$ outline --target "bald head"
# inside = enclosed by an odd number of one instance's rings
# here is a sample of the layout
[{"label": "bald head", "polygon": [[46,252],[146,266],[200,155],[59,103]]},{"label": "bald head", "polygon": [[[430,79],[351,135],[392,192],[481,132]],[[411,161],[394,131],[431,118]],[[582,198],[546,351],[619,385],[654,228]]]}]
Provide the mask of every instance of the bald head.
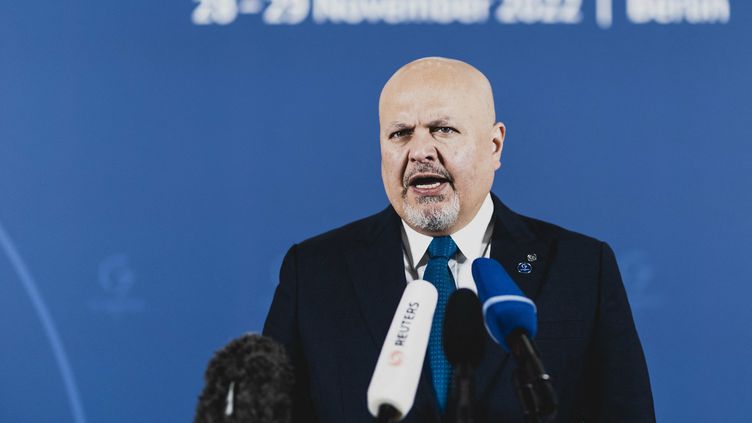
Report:
[{"label": "bald head", "polygon": [[390,78],[382,89],[379,101],[379,112],[382,116],[384,106],[389,104],[395,97],[418,87],[452,92],[475,106],[474,110],[479,119],[489,124],[493,124],[496,118],[491,84],[484,74],[470,64],[458,60],[439,57],[426,57],[411,62],[398,69]]},{"label": "bald head", "polygon": [[499,167],[505,131],[504,124],[495,122],[494,102],[490,83],[482,73],[469,64],[455,60],[434,57],[416,60],[400,68],[388,81],[381,92],[379,107],[382,177],[387,195],[395,210],[408,225],[419,232],[432,236],[451,234],[462,228],[474,218],[491,189],[495,170]]}]

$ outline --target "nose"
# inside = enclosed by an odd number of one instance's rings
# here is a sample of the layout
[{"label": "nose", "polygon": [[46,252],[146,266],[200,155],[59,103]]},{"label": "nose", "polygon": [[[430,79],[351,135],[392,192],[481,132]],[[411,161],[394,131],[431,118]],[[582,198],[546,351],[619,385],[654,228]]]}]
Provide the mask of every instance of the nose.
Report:
[{"label": "nose", "polygon": [[421,128],[420,130],[416,130],[411,141],[409,156],[409,160],[412,162],[417,162],[421,163],[435,161],[438,156],[434,139],[428,130]]}]

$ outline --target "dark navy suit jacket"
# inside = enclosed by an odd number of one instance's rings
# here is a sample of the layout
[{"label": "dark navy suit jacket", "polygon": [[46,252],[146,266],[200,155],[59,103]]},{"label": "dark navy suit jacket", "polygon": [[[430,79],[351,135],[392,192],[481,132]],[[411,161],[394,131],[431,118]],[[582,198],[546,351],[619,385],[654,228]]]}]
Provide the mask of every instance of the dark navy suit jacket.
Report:
[{"label": "dark navy suit jacket", "polygon": [[[520,287],[537,304],[539,325],[536,341],[545,366],[559,395],[558,422],[655,422],[651,391],[645,360],[613,252],[606,243],[514,213],[493,196],[495,223],[489,255],[500,262]],[[296,375],[294,422],[348,423],[373,422],[366,405],[366,392],[382,344],[405,285],[400,218],[390,206],[382,212],[293,246],[284,259],[278,285],[263,332],[284,344],[289,351]],[[511,378],[515,365],[514,360],[487,337],[484,357],[477,371],[476,390],[482,423],[517,423],[523,420]],[[426,364],[423,372],[413,408],[403,421],[409,423],[440,422],[440,416]],[[517,266],[533,253],[537,256],[529,274],[518,273]]]}]

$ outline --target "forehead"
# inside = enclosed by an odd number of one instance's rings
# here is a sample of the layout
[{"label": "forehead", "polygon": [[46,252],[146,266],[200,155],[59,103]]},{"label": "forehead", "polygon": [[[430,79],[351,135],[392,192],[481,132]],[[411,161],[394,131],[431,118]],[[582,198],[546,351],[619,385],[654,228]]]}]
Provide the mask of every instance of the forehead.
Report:
[{"label": "forehead", "polygon": [[473,110],[477,106],[468,91],[456,86],[429,84],[423,84],[404,87],[397,86],[389,91],[385,91],[380,104],[380,120],[382,125],[390,124],[395,121],[403,121],[449,119],[463,119],[472,116]]},{"label": "forehead", "polygon": [[379,101],[380,124],[382,128],[396,120],[403,120],[413,123],[417,120],[428,121],[440,118],[450,118],[454,120],[484,122],[493,121],[495,117],[491,87],[485,76],[474,68],[462,62],[425,60],[406,65],[393,75],[383,89]]}]

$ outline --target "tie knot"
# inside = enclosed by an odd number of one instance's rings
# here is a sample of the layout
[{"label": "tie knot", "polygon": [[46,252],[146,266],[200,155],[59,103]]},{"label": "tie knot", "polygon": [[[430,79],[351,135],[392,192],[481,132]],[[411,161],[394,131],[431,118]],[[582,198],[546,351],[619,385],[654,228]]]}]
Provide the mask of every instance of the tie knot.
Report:
[{"label": "tie knot", "polygon": [[458,248],[456,244],[450,236],[434,237],[429,245],[428,249],[429,259],[437,258],[441,258],[450,259],[457,252]]}]

